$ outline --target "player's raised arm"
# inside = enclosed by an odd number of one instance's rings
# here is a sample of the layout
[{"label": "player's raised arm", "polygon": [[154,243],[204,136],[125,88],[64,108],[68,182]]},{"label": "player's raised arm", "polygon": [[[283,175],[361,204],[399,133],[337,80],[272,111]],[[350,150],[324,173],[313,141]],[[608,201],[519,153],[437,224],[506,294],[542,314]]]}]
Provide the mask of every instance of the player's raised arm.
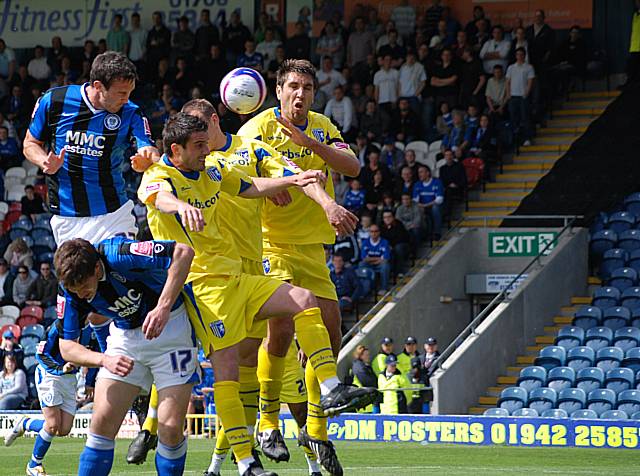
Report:
[{"label": "player's raised arm", "polygon": [[[339,236],[348,236],[355,232],[358,222],[357,216],[347,210],[336,202],[326,191],[323,185],[319,183],[315,183],[307,186],[302,189],[303,193],[322,207],[329,222]],[[330,176],[328,179],[331,180]]]},{"label": "player's raised arm", "polygon": [[42,169],[45,174],[54,174],[59,170],[63,163],[64,159],[64,147],[57,153],[53,150],[48,152],[45,148],[45,140],[49,134],[47,116],[51,98],[51,93],[47,93],[37,101],[32,114],[32,118],[23,143],[23,153],[27,159]]},{"label": "player's raised arm", "polygon": [[312,184],[322,184],[326,179],[325,175],[320,170],[308,170],[300,173],[279,178],[269,178],[253,177],[249,186],[241,190],[239,195],[245,198],[257,198],[272,195],[293,186],[301,187],[305,187]]}]

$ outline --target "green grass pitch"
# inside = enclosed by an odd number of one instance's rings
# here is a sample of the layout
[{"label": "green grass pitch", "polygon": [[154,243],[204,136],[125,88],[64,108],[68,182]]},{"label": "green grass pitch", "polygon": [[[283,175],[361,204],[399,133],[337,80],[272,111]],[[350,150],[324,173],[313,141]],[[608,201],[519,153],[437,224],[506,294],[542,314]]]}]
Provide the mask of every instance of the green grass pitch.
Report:
[{"label": "green grass pitch", "polygon": [[[440,445],[425,445],[410,443],[383,443],[337,442],[336,447],[347,475],[367,476],[378,475],[416,476],[430,474],[447,476],[468,475],[564,475],[600,475],[604,476],[637,475],[640,467],[640,450],[622,450],[555,448],[475,447]],[[59,438],[54,441],[45,461],[45,468],[51,476],[70,476],[76,474],[78,458],[85,440],[65,438]],[[23,476],[34,440],[29,438],[18,439],[10,448],[0,447],[0,476]],[[208,466],[214,440],[190,440],[185,476],[201,475]],[[147,476],[156,475],[152,452],[147,462],[140,466],[128,466],[124,460],[129,440],[118,440],[115,461],[112,472],[112,476],[134,475]],[[308,474],[303,454],[295,447],[295,441],[287,441],[293,456],[291,462],[277,464],[265,462],[265,466],[283,476],[303,476]],[[236,468],[228,458],[223,467],[222,474],[226,476],[238,475]]]}]

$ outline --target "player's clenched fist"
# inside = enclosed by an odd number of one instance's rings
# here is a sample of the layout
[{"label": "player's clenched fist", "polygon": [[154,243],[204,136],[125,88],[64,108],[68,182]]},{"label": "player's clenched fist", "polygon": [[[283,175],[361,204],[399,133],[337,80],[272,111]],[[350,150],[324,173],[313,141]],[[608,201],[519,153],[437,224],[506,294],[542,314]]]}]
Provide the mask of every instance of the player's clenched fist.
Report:
[{"label": "player's clenched fist", "polygon": [[325,208],[325,213],[329,222],[339,236],[347,236],[354,233],[358,223],[358,219],[355,215],[336,203],[337,202],[332,202],[327,206]]},{"label": "player's clenched fist", "polygon": [[58,156],[51,150],[41,165],[42,169],[45,174],[52,175],[56,173],[62,166],[64,162],[65,149],[63,148]]},{"label": "player's clenched fist", "polygon": [[206,224],[201,210],[188,204],[183,202],[178,205],[178,213],[180,217],[183,224],[188,227],[189,231],[198,232],[203,230]]},{"label": "player's clenched fist", "polygon": [[104,355],[103,364],[102,366],[112,373],[119,376],[123,377],[128,375],[133,368],[134,362],[131,358],[125,356],[119,355]]}]

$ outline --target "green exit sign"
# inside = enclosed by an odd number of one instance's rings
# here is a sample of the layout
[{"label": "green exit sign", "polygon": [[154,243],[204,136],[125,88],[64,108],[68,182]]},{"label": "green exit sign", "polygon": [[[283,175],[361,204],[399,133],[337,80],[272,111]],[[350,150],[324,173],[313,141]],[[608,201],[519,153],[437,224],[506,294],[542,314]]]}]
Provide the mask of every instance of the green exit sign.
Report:
[{"label": "green exit sign", "polygon": [[[551,242],[556,238],[558,232],[491,232],[489,235],[489,240],[488,244],[489,248],[488,253],[490,257],[519,257],[536,256]],[[544,254],[548,256],[557,243],[552,243],[546,250]]]}]

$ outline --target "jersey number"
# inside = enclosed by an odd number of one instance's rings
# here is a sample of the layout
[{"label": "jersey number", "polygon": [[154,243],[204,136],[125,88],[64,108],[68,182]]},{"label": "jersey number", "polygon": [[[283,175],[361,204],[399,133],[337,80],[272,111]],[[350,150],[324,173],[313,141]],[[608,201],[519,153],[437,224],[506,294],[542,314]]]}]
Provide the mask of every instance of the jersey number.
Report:
[{"label": "jersey number", "polygon": [[169,354],[171,362],[172,368],[173,373],[183,373],[187,372],[187,366],[192,358],[192,350],[180,350],[178,351],[174,351]]}]

